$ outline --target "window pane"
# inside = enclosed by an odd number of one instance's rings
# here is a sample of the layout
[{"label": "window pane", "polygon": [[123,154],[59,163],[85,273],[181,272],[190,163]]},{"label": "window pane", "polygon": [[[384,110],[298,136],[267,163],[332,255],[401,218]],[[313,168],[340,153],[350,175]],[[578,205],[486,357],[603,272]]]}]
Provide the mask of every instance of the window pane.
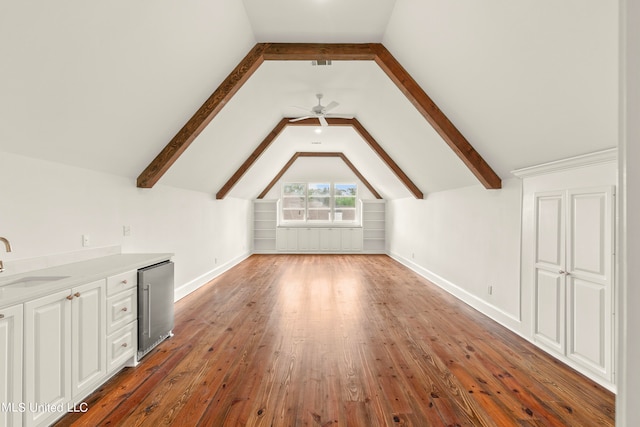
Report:
[{"label": "window pane", "polygon": [[335,200],[335,205],[336,209],[343,207],[355,208],[356,204],[356,200],[355,197],[336,197]]},{"label": "window pane", "polygon": [[308,212],[308,219],[311,220],[317,220],[328,221],[330,218],[330,210],[326,209],[309,209]]},{"label": "window pane", "polygon": [[336,209],[335,212],[335,221],[355,221],[356,219],[356,210],[354,209]]},{"label": "window pane", "polygon": [[323,195],[329,196],[330,194],[330,184],[320,183],[310,183],[309,186],[309,196],[325,196]]},{"label": "window pane", "polygon": [[283,208],[297,208],[304,209],[305,207],[305,198],[303,197],[284,197],[282,201],[283,205]]},{"label": "window pane", "polygon": [[316,208],[329,208],[330,206],[330,197],[309,197],[308,201],[308,205],[309,209]]},{"label": "window pane", "polygon": [[335,196],[356,196],[357,190],[357,185],[355,184],[336,184],[335,187]]},{"label": "window pane", "polygon": [[283,186],[283,193],[285,196],[290,195],[299,195],[304,196],[305,194],[305,187],[306,187],[304,183],[285,183]]},{"label": "window pane", "polygon": [[305,213],[304,209],[300,210],[296,210],[295,209],[291,210],[283,210],[283,219],[286,220],[304,220],[305,218],[304,213],[305,215]]}]

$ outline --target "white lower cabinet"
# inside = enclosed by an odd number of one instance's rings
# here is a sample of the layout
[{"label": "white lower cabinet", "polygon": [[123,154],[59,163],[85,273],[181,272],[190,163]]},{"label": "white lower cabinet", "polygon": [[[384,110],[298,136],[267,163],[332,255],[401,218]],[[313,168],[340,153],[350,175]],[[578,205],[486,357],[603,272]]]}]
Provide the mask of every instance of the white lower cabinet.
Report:
[{"label": "white lower cabinet", "polygon": [[137,350],[137,270],[133,270],[107,278],[107,335],[106,348],[107,372],[109,376],[130,361],[134,362]]},{"label": "white lower cabinet", "polygon": [[72,336],[72,399],[76,401],[88,395],[94,388],[106,375],[106,354],[105,347],[106,343],[105,280],[100,280],[74,289],[72,304]]},{"label": "white lower cabinet", "polygon": [[341,229],[341,243],[342,251],[355,252],[362,251],[363,245],[363,235],[362,228],[349,228],[347,229]]},{"label": "white lower cabinet", "polygon": [[22,396],[23,352],[22,332],[23,328],[23,305],[14,306],[0,309],[0,406],[0,421],[0,427],[17,427],[22,425],[22,410],[23,400]]},{"label": "white lower cabinet", "polygon": [[357,227],[351,228],[324,228],[320,227],[298,228],[290,227],[292,228],[277,228],[277,250],[283,252],[361,252],[363,248],[363,235],[362,228]]},{"label": "white lower cabinet", "polygon": [[91,391],[106,377],[105,279],[30,301],[24,304],[24,381],[24,402],[28,406],[24,412],[24,424],[28,426],[45,425],[60,417],[66,410],[70,409]]}]

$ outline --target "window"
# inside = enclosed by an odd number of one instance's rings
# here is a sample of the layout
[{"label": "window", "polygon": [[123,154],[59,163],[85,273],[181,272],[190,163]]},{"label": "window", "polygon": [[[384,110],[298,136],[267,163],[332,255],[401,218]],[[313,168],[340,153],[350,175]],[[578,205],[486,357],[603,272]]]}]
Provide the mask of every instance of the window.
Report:
[{"label": "window", "polygon": [[356,204],[357,186],[354,184],[335,184],[334,199],[335,206],[334,213],[334,217],[336,221],[356,221]]},{"label": "window", "polygon": [[284,221],[304,221],[306,218],[306,183],[288,183],[283,185],[282,206],[282,217]]},{"label": "window", "polygon": [[321,183],[285,183],[282,188],[281,215],[283,222],[311,222],[315,221],[322,222],[357,222],[356,202],[357,198],[357,185],[351,183],[343,184]]},{"label": "window", "polygon": [[308,186],[307,211],[309,220],[330,221],[331,215],[331,185],[327,183],[310,183]]}]

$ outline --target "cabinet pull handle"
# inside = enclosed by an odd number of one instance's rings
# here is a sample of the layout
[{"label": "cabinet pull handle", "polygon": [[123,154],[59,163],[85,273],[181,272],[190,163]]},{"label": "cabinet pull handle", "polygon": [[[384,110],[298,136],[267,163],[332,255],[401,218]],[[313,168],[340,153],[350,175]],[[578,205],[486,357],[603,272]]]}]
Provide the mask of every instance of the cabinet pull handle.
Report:
[{"label": "cabinet pull handle", "polygon": [[122,343],[121,346],[124,347],[128,347],[128,345],[125,341],[125,343]]},{"label": "cabinet pull handle", "polygon": [[73,295],[76,297],[80,297],[81,296],[80,292],[77,292]]},{"label": "cabinet pull handle", "polygon": [[558,273],[562,275],[566,274],[566,272],[562,270],[561,269]]},{"label": "cabinet pull handle", "polygon": [[6,316],[4,314],[0,314],[0,319],[2,319]]},{"label": "cabinet pull handle", "polygon": [[124,312],[128,311],[128,308],[127,307],[124,307],[120,310]]},{"label": "cabinet pull handle", "polygon": [[126,285],[128,283],[127,279],[123,279],[121,283]]},{"label": "cabinet pull handle", "polygon": [[72,300],[74,297],[73,295],[69,295],[65,298],[68,300]]}]

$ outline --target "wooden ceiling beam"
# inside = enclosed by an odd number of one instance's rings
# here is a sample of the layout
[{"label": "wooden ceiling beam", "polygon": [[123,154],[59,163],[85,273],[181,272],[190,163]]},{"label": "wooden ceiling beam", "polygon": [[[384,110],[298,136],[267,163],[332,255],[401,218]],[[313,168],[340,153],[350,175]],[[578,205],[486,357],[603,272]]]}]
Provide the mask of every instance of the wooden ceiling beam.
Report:
[{"label": "wooden ceiling beam", "polygon": [[285,173],[295,162],[300,157],[340,157],[344,162],[377,199],[383,199],[380,195],[343,153],[339,152],[296,152],[264,189],[257,198],[260,199],[264,198],[271,189],[282,177]]},{"label": "wooden ceiling beam", "polygon": [[[355,118],[350,119],[346,118],[326,118],[328,124],[332,126],[349,126],[353,128],[396,176],[415,197],[422,200],[425,196],[422,192],[379,144],[360,122]],[[289,123],[290,126],[318,126],[318,121],[314,118]]]},{"label": "wooden ceiling beam", "polygon": [[[471,171],[486,188],[496,189],[501,187],[501,180],[498,176],[410,75],[381,43],[350,44],[294,43],[258,43],[252,49],[183,127],[138,177],[137,186],[143,188],[151,188],[163,175],[265,60],[371,60],[375,61]],[[412,192],[418,197],[415,187]],[[399,169],[392,168],[397,175]]]},{"label": "wooden ceiling beam", "polygon": [[363,60],[375,60],[375,54],[369,43],[359,44],[334,44],[312,43],[270,43],[264,53],[264,60],[348,60],[352,61]]},{"label": "wooden ceiling beam", "polygon": [[289,118],[283,118],[259,145],[232,176],[216,194],[216,199],[223,199],[232,188],[251,167],[289,123]]},{"label": "wooden ceiling beam", "polygon": [[269,44],[258,43],[251,50],[231,73],[196,112],[191,118],[138,177],[137,186],[141,188],[152,188],[180,156],[226,104],[259,67],[264,60],[263,53]]},{"label": "wooden ceiling beam", "polygon": [[371,48],[375,53],[375,61],[380,67],[423,116],[483,185],[488,189],[501,189],[501,179],[492,169],[461,133],[426,93],[411,76],[382,44],[370,44]]}]

